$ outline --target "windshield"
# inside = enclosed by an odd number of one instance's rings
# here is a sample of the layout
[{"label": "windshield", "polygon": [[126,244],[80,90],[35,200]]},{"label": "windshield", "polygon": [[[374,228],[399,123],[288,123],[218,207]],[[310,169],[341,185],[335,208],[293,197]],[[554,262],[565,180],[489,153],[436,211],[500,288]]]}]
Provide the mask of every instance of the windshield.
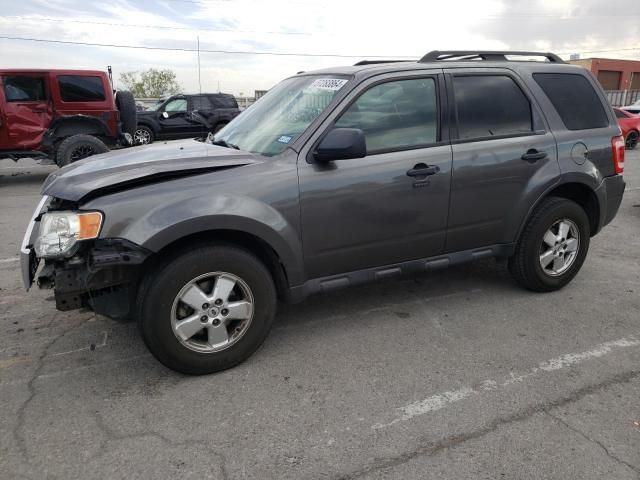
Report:
[{"label": "windshield", "polygon": [[328,105],[336,94],[349,80],[343,76],[335,75],[315,75],[289,78],[279,83],[256,103],[243,112],[213,137],[212,142],[233,146],[243,150],[269,156],[281,153],[317,118]]},{"label": "windshield", "polygon": [[161,99],[157,100],[155,104],[147,108],[147,110],[152,111],[157,111],[162,105],[165,102],[166,98],[159,98]]}]

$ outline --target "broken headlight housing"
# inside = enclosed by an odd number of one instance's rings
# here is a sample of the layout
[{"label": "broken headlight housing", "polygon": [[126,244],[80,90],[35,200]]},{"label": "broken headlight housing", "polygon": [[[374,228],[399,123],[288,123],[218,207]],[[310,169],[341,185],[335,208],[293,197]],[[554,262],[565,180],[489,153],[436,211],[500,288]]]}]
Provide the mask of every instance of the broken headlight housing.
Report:
[{"label": "broken headlight housing", "polygon": [[103,216],[101,212],[87,212],[57,211],[41,215],[39,234],[34,246],[37,257],[48,258],[69,256],[75,252],[75,248],[79,241],[97,238],[103,221]]}]

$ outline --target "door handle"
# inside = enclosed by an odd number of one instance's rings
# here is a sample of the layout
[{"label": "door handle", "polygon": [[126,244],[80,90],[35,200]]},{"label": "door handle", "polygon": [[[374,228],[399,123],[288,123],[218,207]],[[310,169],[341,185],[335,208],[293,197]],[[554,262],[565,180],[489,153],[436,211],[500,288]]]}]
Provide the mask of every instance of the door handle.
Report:
[{"label": "door handle", "polygon": [[417,177],[428,176],[436,174],[441,170],[438,166],[430,166],[423,164],[417,164],[411,169],[406,172],[406,175],[412,177]]},{"label": "door handle", "polygon": [[521,156],[521,159],[530,162],[536,162],[536,161],[545,159],[549,155],[544,151],[540,151],[536,149],[529,149],[526,153]]},{"label": "door handle", "polygon": [[45,108],[32,108],[32,112],[37,113],[43,113],[47,112],[47,109]]}]

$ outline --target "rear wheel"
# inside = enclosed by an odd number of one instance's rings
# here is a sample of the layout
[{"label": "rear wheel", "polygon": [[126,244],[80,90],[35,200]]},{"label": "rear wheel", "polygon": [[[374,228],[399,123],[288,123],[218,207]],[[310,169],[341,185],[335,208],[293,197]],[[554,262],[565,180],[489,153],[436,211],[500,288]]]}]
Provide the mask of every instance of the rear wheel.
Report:
[{"label": "rear wheel", "polygon": [[200,247],[176,256],[151,274],[143,284],[137,304],[141,306],[138,322],[144,341],[154,356],[167,367],[183,373],[196,375],[207,374],[233,367],[248,358],[264,341],[273,323],[276,306],[276,290],[270,274],[262,262],[246,250],[226,245]]},{"label": "rear wheel", "polygon": [[99,139],[91,135],[79,134],[68,137],[61,142],[56,151],[56,164],[61,167],[96,154],[105,153],[110,149]]},{"label": "rear wheel", "polygon": [[639,138],[639,132],[637,131],[632,131],[627,134],[627,135],[625,139],[625,145],[626,149],[631,150],[635,149],[637,146]]},{"label": "rear wheel", "polygon": [[580,269],[586,257],[590,239],[590,227],[588,218],[583,208],[571,200],[555,197],[551,197],[542,201],[528,222],[517,245],[515,255],[509,259],[509,270],[516,281],[527,289],[540,292],[553,291],[561,288],[571,281]]}]

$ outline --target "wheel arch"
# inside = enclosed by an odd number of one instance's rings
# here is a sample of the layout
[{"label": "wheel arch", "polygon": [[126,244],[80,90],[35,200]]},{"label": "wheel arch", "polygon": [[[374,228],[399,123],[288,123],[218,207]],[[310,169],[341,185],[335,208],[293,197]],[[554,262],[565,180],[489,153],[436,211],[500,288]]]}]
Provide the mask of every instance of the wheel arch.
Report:
[{"label": "wheel arch", "polygon": [[241,230],[225,229],[211,229],[188,234],[173,240],[149,257],[143,266],[143,273],[152,270],[162,259],[176,255],[180,252],[200,244],[225,244],[243,248],[254,254],[267,267],[273,278],[279,298],[285,299],[290,285],[286,267],[279,255],[272,245],[258,236]]},{"label": "wheel arch", "polygon": [[537,200],[531,208],[519,227],[517,240],[519,239],[527,223],[540,203],[545,199],[551,197],[559,197],[574,201],[583,208],[589,220],[590,233],[592,237],[599,231],[601,224],[601,201],[596,191],[591,182],[587,183],[573,179],[562,183],[554,185],[542,195]]},{"label": "wheel arch", "polygon": [[114,137],[107,124],[99,118],[86,115],[74,115],[72,116],[66,116],[58,118],[52,122],[45,136],[49,139],[52,143],[67,137],[78,134],[83,134],[104,137]]}]

